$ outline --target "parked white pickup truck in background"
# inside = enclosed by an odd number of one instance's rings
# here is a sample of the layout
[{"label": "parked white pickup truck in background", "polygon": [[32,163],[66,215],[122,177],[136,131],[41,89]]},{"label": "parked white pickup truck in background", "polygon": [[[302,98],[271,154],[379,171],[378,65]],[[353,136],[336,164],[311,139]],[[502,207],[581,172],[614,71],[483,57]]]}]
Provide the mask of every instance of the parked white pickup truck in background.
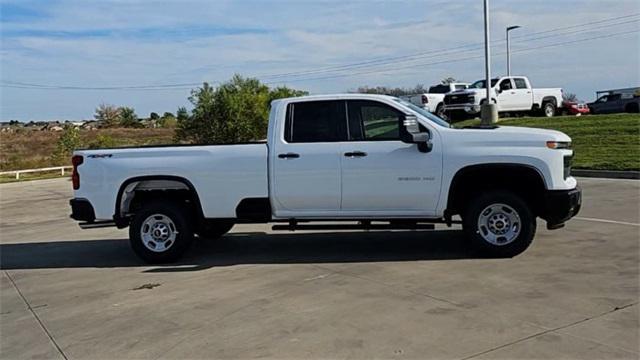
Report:
[{"label": "parked white pickup truck in background", "polygon": [[[236,223],[281,223],[273,228],[286,230],[303,229],[312,221],[357,221],[350,228],[374,229],[419,228],[435,223],[453,224],[458,215],[473,248],[489,256],[514,256],[525,250],[534,238],[537,217],[544,219],[549,229],[557,229],[578,212],[581,204],[581,192],[570,172],[572,155],[571,139],[561,132],[529,128],[503,127],[457,129],[423,109],[400,99],[381,95],[348,94],[290,98],[273,101],[270,113],[267,143],[228,145],[201,145],[85,150],[74,152],[72,180],[75,198],[71,200],[72,218],[80,221],[82,227],[113,226],[128,227],[132,249],[147,262],[164,262],[176,260],[190,244],[194,234],[206,238],[222,236]],[[316,228],[332,228],[337,225],[312,225]]]},{"label": "parked white pickup truck in background", "polygon": [[467,89],[469,85],[468,83],[450,83],[446,84],[442,84],[431,86],[427,93],[404,96],[402,98],[433,113],[442,118],[446,117],[444,109],[444,98],[446,94],[454,91]]},{"label": "parked white pickup truck in background", "polygon": [[[491,79],[491,87],[492,101],[496,103],[499,113],[526,113],[537,114],[548,117],[554,116],[563,101],[562,88],[532,88],[529,78],[522,76],[513,76]],[[454,92],[444,95],[445,113],[452,119],[462,119],[479,115],[481,106],[486,100],[486,93],[485,80],[479,80],[472,84],[468,89]]]}]

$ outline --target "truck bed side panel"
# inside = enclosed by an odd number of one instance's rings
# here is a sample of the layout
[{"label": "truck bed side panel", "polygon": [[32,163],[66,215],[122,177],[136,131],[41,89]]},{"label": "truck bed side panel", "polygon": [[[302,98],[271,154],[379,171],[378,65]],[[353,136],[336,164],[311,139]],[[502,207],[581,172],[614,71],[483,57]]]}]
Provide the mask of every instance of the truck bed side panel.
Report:
[{"label": "truck bed side panel", "polygon": [[84,163],[79,168],[81,187],[75,193],[76,197],[89,199],[93,206],[98,220],[112,219],[115,212],[117,194],[124,182],[135,177],[173,176],[185,179],[193,185],[199,196],[205,218],[224,218],[235,217],[236,206],[243,198],[268,197],[267,172],[267,144],[248,144],[246,145],[223,145],[96,150],[76,152],[85,158]]}]

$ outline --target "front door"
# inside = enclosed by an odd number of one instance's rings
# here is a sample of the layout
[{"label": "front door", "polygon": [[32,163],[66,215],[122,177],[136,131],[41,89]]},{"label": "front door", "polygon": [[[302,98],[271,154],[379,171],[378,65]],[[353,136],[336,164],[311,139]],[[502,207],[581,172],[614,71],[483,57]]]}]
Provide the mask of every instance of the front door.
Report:
[{"label": "front door", "polygon": [[287,109],[283,141],[277,141],[275,145],[275,157],[273,161],[275,175],[272,179],[275,199],[278,203],[276,216],[285,217],[290,215],[298,217],[306,215],[313,216],[336,214],[340,210],[341,192],[340,168],[342,159],[338,143],[347,139],[345,105],[345,101],[306,101],[298,103],[290,103]]},{"label": "front door", "polygon": [[433,140],[433,150],[428,153],[419,152],[416,144],[408,144],[400,141],[399,132],[404,114],[391,106],[375,101],[361,101],[351,100],[346,102],[349,121],[349,136],[351,141],[341,143],[340,148],[342,167],[342,201],[341,208],[343,216],[365,216],[369,215],[427,216],[435,214],[440,190],[442,166],[442,148],[437,138]]}]

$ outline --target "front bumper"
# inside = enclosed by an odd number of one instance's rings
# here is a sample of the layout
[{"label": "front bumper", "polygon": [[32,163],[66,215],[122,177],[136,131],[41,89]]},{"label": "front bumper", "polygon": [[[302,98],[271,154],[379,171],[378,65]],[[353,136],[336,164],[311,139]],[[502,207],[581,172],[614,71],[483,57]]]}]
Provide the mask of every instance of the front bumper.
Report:
[{"label": "front bumper", "polygon": [[95,213],[92,205],[87,199],[81,198],[74,198],[69,201],[72,211],[70,217],[75,220],[84,222],[91,223],[95,221]]},{"label": "front bumper", "polygon": [[569,190],[551,190],[546,192],[544,198],[544,206],[543,213],[541,216],[547,223],[547,229],[555,229],[563,227],[565,222],[576,215],[580,211],[582,200],[582,192],[580,187],[576,187],[575,189]]},{"label": "front bumper", "polygon": [[469,114],[475,114],[480,112],[481,111],[481,107],[480,105],[470,104],[453,104],[451,105],[445,105],[445,111],[463,111]]}]

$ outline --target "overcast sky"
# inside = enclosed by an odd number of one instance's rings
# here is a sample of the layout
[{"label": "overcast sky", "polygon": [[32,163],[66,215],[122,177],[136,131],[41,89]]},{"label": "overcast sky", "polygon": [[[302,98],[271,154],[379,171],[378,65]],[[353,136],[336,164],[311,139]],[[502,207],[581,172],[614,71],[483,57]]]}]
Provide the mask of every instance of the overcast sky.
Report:
[{"label": "overcast sky", "polygon": [[[16,84],[38,84],[61,87],[113,87],[209,83],[228,80],[234,73],[257,77],[274,85],[282,84],[316,93],[345,92],[362,85],[413,86],[418,83],[432,85],[449,76],[471,82],[484,76],[481,45],[483,40],[482,0],[362,1],[237,1],[47,0],[1,0],[1,119],[36,120],[89,119],[99,103],[133,106],[141,117],[152,111],[160,113],[188,105],[189,85],[174,89],[92,90],[15,88]],[[535,87],[561,87],[585,100],[593,100],[597,89],[640,86],[640,0],[491,0],[491,26],[494,43],[493,72],[499,75],[505,74],[505,26],[522,25],[512,33],[512,73],[529,76]],[[348,69],[339,66],[358,64]]]}]

